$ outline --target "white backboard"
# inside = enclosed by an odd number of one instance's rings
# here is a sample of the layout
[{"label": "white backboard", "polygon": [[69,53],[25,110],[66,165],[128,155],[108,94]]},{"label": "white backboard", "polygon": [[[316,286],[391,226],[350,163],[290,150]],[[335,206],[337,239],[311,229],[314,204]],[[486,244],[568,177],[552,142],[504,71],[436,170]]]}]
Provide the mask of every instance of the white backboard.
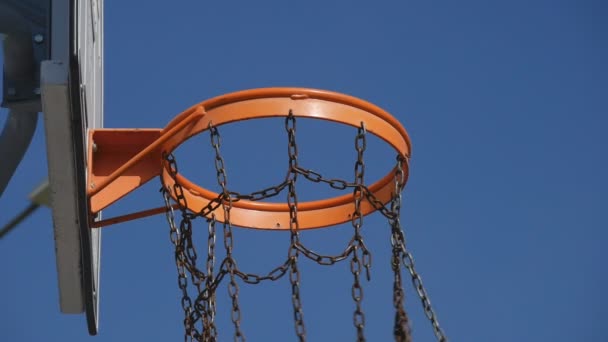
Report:
[{"label": "white backboard", "polygon": [[48,163],[55,239],[60,305],[61,311],[65,313],[86,313],[89,332],[93,335],[97,333],[99,305],[100,229],[89,229],[89,207],[86,194],[87,188],[87,133],[90,128],[103,128],[103,0],[51,0],[51,60],[43,62],[41,72],[42,98],[47,144]]}]

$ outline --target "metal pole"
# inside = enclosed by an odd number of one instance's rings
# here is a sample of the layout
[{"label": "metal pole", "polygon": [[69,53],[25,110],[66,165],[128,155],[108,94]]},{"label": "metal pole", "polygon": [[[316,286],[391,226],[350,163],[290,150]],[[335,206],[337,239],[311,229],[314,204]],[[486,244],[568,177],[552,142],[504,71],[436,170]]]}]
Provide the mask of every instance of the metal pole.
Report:
[{"label": "metal pole", "polygon": [[1,239],[7,234],[11,231],[20,223],[32,213],[41,206],[35,203],[31,203],[28,207],[17,216],[10,221],[10,222],[0,229],[0,239]]},{"label": "metal pole", "polygon": [[0,34],[4,34],[1,42],[4,64],[3,68],[4,98],[1,104],[10,110],[0,137],[0,158],[2,162],[0,169],[0,196],[1,196],[26,152],[35,132],[40,104],[39,97],[39,60],[44,54],[38,56],[34,44],[42,45],[45,31],[48,6],[48,0],[0,0]]},{"label": "metal pole", "polygon": [[10,111],[2,133],[0,135],[0,156],[3,165],[0,168],[0,196],[1,196],[21,161],[33,137],[36,128],[38,117],[38,113],[26,113]]}]

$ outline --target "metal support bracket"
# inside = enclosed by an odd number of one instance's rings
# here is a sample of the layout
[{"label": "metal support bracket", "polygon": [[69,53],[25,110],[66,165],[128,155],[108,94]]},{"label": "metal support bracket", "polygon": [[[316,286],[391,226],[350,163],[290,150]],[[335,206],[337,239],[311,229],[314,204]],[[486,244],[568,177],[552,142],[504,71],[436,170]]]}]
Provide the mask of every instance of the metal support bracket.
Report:
[{"label": "metal support bracket", "polygon": [[94,195],[90,196],[90,213],[95,213],[105,208],[147,182],[159,174],[161,166],[161,152],[157,149],[146,154],[140,159],[133,163],[122,173],[113,180],[109,180],[113,173],[160,137],[162,129],[98,129],[89,131],[89,140],[88,167],[89,179],[88,190],[90,194],[100,186],[107,185]]}]

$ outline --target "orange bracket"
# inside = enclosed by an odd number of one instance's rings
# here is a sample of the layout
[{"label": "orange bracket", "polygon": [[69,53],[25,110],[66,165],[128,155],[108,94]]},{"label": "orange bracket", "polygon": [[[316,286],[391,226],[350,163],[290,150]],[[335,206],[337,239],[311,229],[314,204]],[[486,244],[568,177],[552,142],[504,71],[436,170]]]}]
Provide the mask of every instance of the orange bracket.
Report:
[{"label": "orange bracket", "polygon": [[[160,152],[157,148],[144,154],[141,152],[161,137],[161,129],[97,129],[89,132],[89,182],[90,210],[95,213],[103,209],[158,175],[161,165]],[[122,167],[131,161],[127,168]],[[140,154],[140,158],[133,158]]]},{"label": "orange bracket", "polygon": [[[163,144],[176,135],[181,134],[187,134],[189,130],[204,114],[203,108],[199,106],[190,110],[187,116],[182,116],[182,120],[176,124],[164,129],[98,129],[89,131],[88,172],[88,185],[89,207],[92,215],[102,210],[160,174],[161,170],[161,155],[163,148]],[[112,219],[90,223],[94,228],[156,214],[162,212],[161,208],[157,208]]]}]

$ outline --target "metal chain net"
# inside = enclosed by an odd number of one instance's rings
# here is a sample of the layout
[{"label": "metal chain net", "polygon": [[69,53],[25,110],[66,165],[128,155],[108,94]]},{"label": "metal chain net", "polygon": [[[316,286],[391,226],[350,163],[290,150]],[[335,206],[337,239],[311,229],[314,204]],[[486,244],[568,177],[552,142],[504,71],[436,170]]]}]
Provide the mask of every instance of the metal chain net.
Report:
[{"label": "metal chain net", "polygon": [[[391,231],[391,243],[392,249],[391,266],[394,274],[393,291],[393,303],[395,310],[394,335],[395,341],[411,342],[411,334],[408,317],[404,308],[405,297],[402,281],[402,268],[409,273],[426,315],[431,323],[438,341],[447,341],[433,310],[419,274],[415,270],[413,257],[406,247],[404,234],[400,224],[401,194],[405,181],[405,174],[402,168],[402,157],[398,157],[395,175],[395,188],[389,206],[383,204],[369,189],[364,182],[365,171],[364,154],[366,147],[366,131],[364,122],[358,129],[355,139],[356,160],[354,168],[354,182],[323,177],[320,173],[301,167],[298,162],[298,147],[296,141],[296,119],[291,110],[285,119],[285,128],[288,139],[288,174],[280,184],[247,194],[230,191],[224,160],[221,154],[221,138],[218,128],[209,123],[210,139],[215,155],[214,162],[217,182],[222,191],[206,206],[198,212],[189,211],[183,187],[177,182],[178,164],[172,153],[163,153],[163,162],[167,165],[175,184],[170,187],[162,183],[161,190],[166,208],[166,218],[169,225],[169,238],[175,249],[174,255],[184,317],[184,341],[214,342],[219,340],[215,321],[217,288],[227,278],[227,290],[231,305],[230,316],[234,328],[233,341],[245,341],[246,337],[241,328],[242,315],[239,303],[239,281],[248,284],[258,284],[265,281],[277,281],[287,274],[290,283],[295,332],[299,342],[307,340],[300,289],[301,277],[298,262],[300,255],[324,266],[333,265],[350,258],[350,270],[353,277],[351,292],[355,307],[353,318],[357,342],[365,341],[365,316],[362,303],[364,295],[361,279],[362,272],[369,282],[372,257],[364,242],[362,234],[363,218],[360,205],[364,199],[389,220]],[[290,241],[286,260],[265,274],[246,273],[240,269],[233,255],[234,243],[230,213],[234,203],[241,200],[258,201],[277,196],[287,190],[286,200],[289,210]],[[321,255],[308,248],[300,241],[296,184],[299,176],[314,183],[323,183],[336,190],[352,189],[354,201],[352,218],[353,236],[342,252],[335,255]],[[193,240],[193,222],[197,219],[207,220],[207,254],[205,264],[201,269],[197,264],[198,256]],[[224,219],[220,226],[226,256],[216,265],[216,239],[218,224],[215,211],[220,209]]]}]

